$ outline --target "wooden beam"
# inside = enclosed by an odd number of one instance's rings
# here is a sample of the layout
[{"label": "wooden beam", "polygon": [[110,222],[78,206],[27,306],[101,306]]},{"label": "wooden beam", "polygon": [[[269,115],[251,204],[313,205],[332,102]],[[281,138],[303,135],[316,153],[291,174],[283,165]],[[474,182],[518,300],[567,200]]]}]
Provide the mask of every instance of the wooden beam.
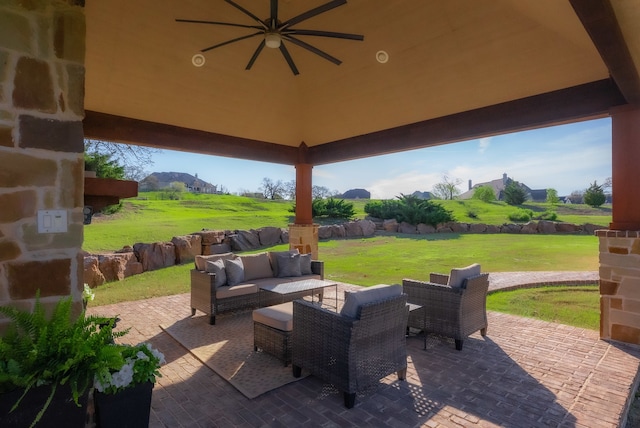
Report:
[{"label": "wooden beam", "polygon": [[610,78],[578,86],[438,118],[350,138],[308,148],[308,162],[317,165],[387,154],[518,131],[607,116],[610,108],[625,104],[625,99]]},{"label": "wooden beam", "polygon": [[87,110],[83,122],[85,138],[139,145],[165,149],[259,161],[292,165],[298,161],[299,148],[213,133],[165,124],[135,119]]},{"label": "wooden beam", "polygon": [[570,3],[606,65],[612,77],[629,104],[640,107],[640,76],[633,61],[623,34],[620,28],[613,8],[609,0],[570,0]]}]

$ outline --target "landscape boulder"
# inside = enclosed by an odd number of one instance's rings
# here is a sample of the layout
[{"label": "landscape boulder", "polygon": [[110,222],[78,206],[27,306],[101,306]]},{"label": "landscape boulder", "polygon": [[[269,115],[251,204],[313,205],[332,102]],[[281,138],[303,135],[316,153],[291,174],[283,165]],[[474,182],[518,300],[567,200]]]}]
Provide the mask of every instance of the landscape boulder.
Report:
[{"label": "landscape boulder", "polygon": [[559,222],[561,223],[556,223],[556,227],[555,228],[557,233],[575,233],[580,232],[580,227],[577,225],[571,223]]},{"label": "landscape boulder", "polygon": [[89,255],[84,257],[83,282],[87,284],[92,288],[103,284],[107,281],[99,268],[98,256]]},{"label": "landscape boulder", "polygon": [[257,230],[258,235],[260,246],[269,247],[281,243],[281,229],[277,227],[264,227]]},{"label": "landscape boulder", "polygon": [[106,282],[120,281],[127,277],[142,273],[143,269],[142,265],[138,260],[134,252],[120,252],[122,253],[102,254],[98,255],[99,268],[105,278]]},{"label": "landscape boulder", "polygon": [[449,226],[454,233],[467,233],[469,229],[469,225],[470,224],[466,223],[450,222]]},{"label": "landscape boulder", "polygon": [[428,234],[435,233],[437,229],[433,226],[428,224],[423,223],[419,223],[417,226],[417,232],[420,234]]},{"label": "landscape boulder", "polygon": [[173,244],[169,242],[156,242],[151,244],[141,243],[136,243],[133,247],[135,254],[142,266],[143,271],[151,271],[166,267],[175,265],[176,256],[175,252],[175,248]]},{"label": "landscape boulder", "polygon": [[411,224],[407,222],[401,222],[398,226],[398,233],[411,234],[417,234],[417,229],[416,225]]},{"label": "landscape boulder", "polygon": [[472,233],[485,233],[487,230],[487,225],[482,223],[479,223],[475,224],[475,223],[469,225],[469,232]]},{"label": "landscape boulder", "polygon": [[362,229],[359,223],[357,222],[348,222],[343,224],[343,226],[345,231],[346,237],[353,237],[364,236],[363,233]]},{"label": "landscape boulder", "polygon": [[318,239],[330,239],[332,236],[332,226],[330,225],[322,225],[318,227]]},{"label": "landscape boulder", "polygon": [[383,221],[383,225],[382,226],[385,231],[393,233],[397,233],[399,225],[396,219],[387,219]]},{"label": "landscape boulder", "polygon": [[500,232],[500,227],[496,225],[487,225],[486,229],[486,233],[493,234],[501,233]]},{"label": "landscape boulder", "polygon": [[358,220],[357,223],[359,223],[361,229],[364,237],[372,236],[374,235],[376,230],[376,226],[374,222],[370,220]]},{"label": "landscape boulder", "polygon": [[445,225],[439,225],[436,229],[437,233],[451,233],[453,232],[451,228],[449,226]]},{"label": "landscape boulder", "polygon": [[501,233],[517,234],[521,233],[521,227],[519,224],[507,223],[508,224],[503,224],[500,229]]},{"label": "landscape boulder", "polygon": [[530,221],[522,226],[521,231],[521,233],[526,234],[537,234],[538,232],[538,223],[535,221]]},{"label": "landscape boulder", "polygon": [[200,255],[202,252],[202,239],[200,235],[186,235],[180,236],[173,237],[171,241],[175,247],[176,259],[175,263],[179,265],[194,261],[196,255]]},{"label": "landscape boulder", "polygon": [[538,222],[538,232],[542,234],[549,234],[556,233],[556,227],[555,223],[551,221],[542,220]]},{"label": "landscape boulder", "polygon": [[193,233],[195,235],[200,235],[202,240],[202,246],[206,246],[214,244],[219,244],[223,243],[226,237],[225,231],[221,230],[213,230],[203,229],[202,231]]},{"label": "landscape boulder", "polygon": [[229,236],[230,244],[232,251],[247,251],[255,249],[260,247],[260,240],[258,234],[255,230],[236,230],[235,233]]}]

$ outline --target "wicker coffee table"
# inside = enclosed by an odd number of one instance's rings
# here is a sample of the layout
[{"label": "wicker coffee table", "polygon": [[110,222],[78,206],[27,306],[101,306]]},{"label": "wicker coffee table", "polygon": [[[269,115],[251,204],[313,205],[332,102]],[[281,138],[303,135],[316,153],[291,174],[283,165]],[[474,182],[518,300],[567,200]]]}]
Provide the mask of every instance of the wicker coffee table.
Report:
[{"label": "wicker coffee table", "polygon": [[314,294],[318,294],[319,301],[323,302],[324,289],[330,287],[335,287],[335,305],[336,311],[338,306],[337,283],[334,282],[316,279],[307,279],[303,280],[289,282],[273,285],[260,286],[259,293],[259,306],[262,307],[261,302],[266,299],[261,298],[260,294],[265,293],[275,293],[281,295],[281,303],[285,302],[287,295],[296,294],[303,294],[310,293],[313,302]]}]

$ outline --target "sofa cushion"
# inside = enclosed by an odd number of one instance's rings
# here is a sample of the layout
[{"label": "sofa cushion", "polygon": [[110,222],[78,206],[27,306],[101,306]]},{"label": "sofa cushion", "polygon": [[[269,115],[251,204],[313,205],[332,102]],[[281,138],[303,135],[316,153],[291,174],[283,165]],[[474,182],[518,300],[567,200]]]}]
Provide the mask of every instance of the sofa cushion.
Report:
[{"label": "sofa cushion", "polygon": [[293,301],[266,307],[254,310],[252,314],[253,321],[263,324],[282,331],[292,331],[293,325]]},{"label": "sofa cushion", "polygon": [[382,284],[353,292],[345,291],[345,302],[340,314],[345,317],[356,318],[358,315],[358,308],[364,304],[392,297],[402,295],[402,288],[401,284],[387,285]]},{"label": "sofa cushion", "polygon": [[253,279],[273,277],[273,272],[269,258],[266,252],[254,254],[238,256],[242,261],[244,268],[244,281],[248,281]]},{"label": "sofa cushion", "polygon": [[464,268],[456,268],[452,269],[449,278],[447,285],[453,288],[460,288],[465,286],[465,280],[467,279],[481,274],[481,267],[478,263],[470,265]]},{"label": "sofa cushion", "polygon": [[231,286],[223,286],[216,289],[216,297],[219,299],[259,293],[258,292],[258,287],[254,284],[248,283]]},{"label": "sofa cushion", "polygon": [[301,275],[309,275],[313,274],[311,267],[311,254],[301,254],[300,257],[300,267]]},{"label": "sofa cushion", "polygon": [[219,259],[212,261],[207,261],[206,264],[207,272],[215,274],[215,280],[214,284],[216,288],[221,286],[226,285],[227,280],[224,261],[223,259]]},{"label": "sofa cushion", "polygon": [[300,252],[296,249],[292,250],[279,252],[269,252],[268,255],[271,263],[273,274],[274,277],[278,277],[279,271],[278,266],[277,255],[280,254],[297,254]]},{"label": "sofa cushion", "polygon": [[226,272],[227,280],[227,285],[232,286],[244,282],[244,268],[242,260],[243,259],[237,258],[235,259],[225,259],[224,262]]},{"label": "sofa cushion", "polygon": [[300,254],[285,253],[276,255],[278,266],[278,278],[289,277],[297,277],[301,276],[300,261]]},{"label": "sofa cushion", "polygon": [[225,259],[234,258],[235,254],[231,252],[226,253],[217,254],[209,255],[196,255],[194,260],[196,269],[202,271],[206,271],[206,261],[212,261],[220,259]]}]

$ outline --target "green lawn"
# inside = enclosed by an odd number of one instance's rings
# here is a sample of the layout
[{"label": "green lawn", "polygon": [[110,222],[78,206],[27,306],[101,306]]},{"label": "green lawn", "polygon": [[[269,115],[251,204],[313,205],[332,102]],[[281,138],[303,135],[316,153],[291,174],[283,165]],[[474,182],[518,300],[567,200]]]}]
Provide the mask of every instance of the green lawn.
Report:
[{"label": "green lawn", "polygon": [[597,284],[592,286],[553,286],[507,291],[501,291],[490,294],[487,298],[487,306],[489,310],[527,317],[594,330],[598,330],[600,318],[599,291]]}]

